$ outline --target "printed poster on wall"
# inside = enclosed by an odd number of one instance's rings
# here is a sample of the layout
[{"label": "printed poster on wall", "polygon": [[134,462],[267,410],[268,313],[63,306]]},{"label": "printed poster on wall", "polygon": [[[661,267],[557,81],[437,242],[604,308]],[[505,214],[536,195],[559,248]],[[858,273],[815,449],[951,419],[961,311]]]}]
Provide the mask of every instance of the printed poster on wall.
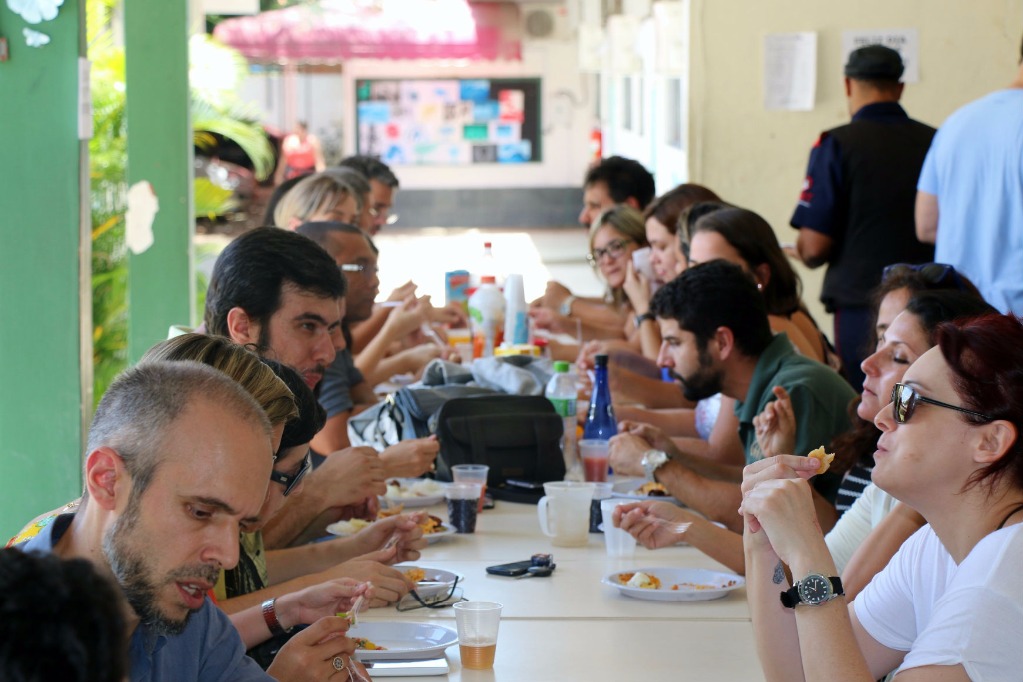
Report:
[{"label": "printed poster on wall", "polygon": [[848,60],[849,54],[854,50],[868,45],[879,44],[893,49],[899,52],[904,64],[905,69],[902,80],[903,83],[919,83],[919,39],[918,30],[914,28],[905,29],[847,30],[842,32],[843,66]]},{"label": "printed poster on wall", "polygon": [[530,79],[454,79],[358,80],[356,84],[358,153],[377,156],[390,165],[443,165],[510,164],[537,162],[541,161],[540,132],[540,78]]}]

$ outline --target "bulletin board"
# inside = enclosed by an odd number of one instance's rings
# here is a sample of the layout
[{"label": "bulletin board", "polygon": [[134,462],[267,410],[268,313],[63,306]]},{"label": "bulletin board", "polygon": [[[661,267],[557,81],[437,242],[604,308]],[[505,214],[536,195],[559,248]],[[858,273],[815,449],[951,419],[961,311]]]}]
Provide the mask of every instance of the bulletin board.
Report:
[{"label": "bulletin board", "polygon": [[540,125],[540,102],[541,78],[496,79],[360,79],[356,81],[358,154],[377,156],[388,165],[459,165],[536,163],[542,160]]}]

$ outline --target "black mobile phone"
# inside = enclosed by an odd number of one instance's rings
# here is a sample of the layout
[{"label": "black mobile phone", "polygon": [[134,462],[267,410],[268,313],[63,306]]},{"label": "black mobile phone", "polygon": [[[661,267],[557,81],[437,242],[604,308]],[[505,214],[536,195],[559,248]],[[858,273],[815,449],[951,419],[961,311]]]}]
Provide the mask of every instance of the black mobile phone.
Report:
[{"label": "black mobile phone", "polygon": [[529,568],[534,565],[531,560],[520,561],[486,567],[486,572],[489,574],[503,576],[520,576],[526,574]]},{"label": "black mobile phone", "polygon": [[546,576],[551,574],[556,566],[553,561],[552,555],[545,553],[537,553],[532,556],[530,560],[514,562],[487,567],[486,571],[491,574],[497,575],[514,577],[524,575],[527,573]]}]

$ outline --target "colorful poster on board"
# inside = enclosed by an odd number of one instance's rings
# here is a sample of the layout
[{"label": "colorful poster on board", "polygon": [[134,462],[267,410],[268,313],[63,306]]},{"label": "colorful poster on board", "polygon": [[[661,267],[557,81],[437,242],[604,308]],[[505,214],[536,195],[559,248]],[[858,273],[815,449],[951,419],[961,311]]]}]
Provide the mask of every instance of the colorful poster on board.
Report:
[{"label": "colorful poster on board", "polygon": [[450,165],[515,164],[541,161],[540,104],[541,81],[537,78],[513,79],[478,79],[369,79],[356,81],[358,153],[380,156],[386,163],[400,165]]}]

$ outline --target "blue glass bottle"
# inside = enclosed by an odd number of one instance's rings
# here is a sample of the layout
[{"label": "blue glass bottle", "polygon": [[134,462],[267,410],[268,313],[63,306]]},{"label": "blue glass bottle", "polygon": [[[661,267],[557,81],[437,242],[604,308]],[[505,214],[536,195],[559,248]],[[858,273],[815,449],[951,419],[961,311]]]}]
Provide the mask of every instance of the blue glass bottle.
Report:
[{"label": "blue glass bottle", "polygon": [[587,417],[584,425],[583,438],[588,439],[608,440],[618,432],[616,420],[613,409],[608,378],[608,355],[599,353],[595,358],[594,383]]}]

